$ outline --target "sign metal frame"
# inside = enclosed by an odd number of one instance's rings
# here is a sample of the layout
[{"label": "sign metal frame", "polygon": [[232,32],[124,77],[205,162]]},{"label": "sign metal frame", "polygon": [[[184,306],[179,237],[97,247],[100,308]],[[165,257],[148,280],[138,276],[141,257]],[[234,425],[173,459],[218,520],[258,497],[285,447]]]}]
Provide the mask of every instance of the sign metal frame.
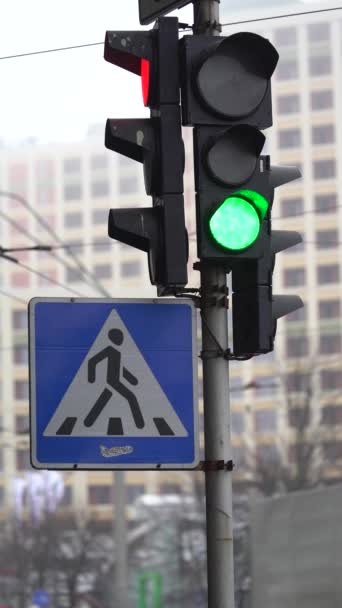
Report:
[{"label": "sign metal frame", "polygon": [[[127,470],[155,470],[164,469],[175,470],[179,469],[188,470],[195,469],[199,462],[199,432],[197,382],[198,371],[197,340],[197,312],[193,302],[186,299],[179,300],[162,298],[148,299],[65,298],[40,297],[31,299],[28,306],[29,316],[30,410],[31,459],[32,467],[40,469],[65,470],[114,470],[118,469]],[[81,362],[74,375],[63,381],[67,387],[61,398],[55,396],[55,390],[51,387],[51,403],[48,391],[45,386],[46,402],[42,399],[39,392],[41,386],[45,383],[49,384],[45,379],[44,372],[37,363],[38,355],[37,341],[43,334],[41,329],[49,328],[49,323],[53,323],[51,318],[52,308],[45,307],[46,318],[36,307],[40,304],[66,304],[76,306],[81,304],[108,305],[101,312],[106,320],[110,317],[111,312],[105,317],[105,311],[116,311],[120,315],[119,311],[130,310],[133,315],[133,308],[126,308],[122,305],[135,305],[134,312],[136,326],[133,333],[131,327],[126,323],[127,331],[131,334],[134,342],[136,335],[136,327],[139,327],[139,305],[167,306],[189,306],[190,313],[187,308],[183,308],[184,318],[188,328],[188,341],[187,370],[193,372],[190,380],[188,374],[182,378],[187,384],[188,394],[192,394],[192,403],[187,402],[183,403],[181,399],[181,393],[177,387],[172,390],[174,395],[178,394],[177,403],[173,402],[173,398],[167,395],[167,388],[160,386],[182,423],[187,419],[189,431],[187,436],[164,437],[129,435],[118,437],[92,435],[87,437],[78,435],[73,437],[71,432],[70,437],[47,436],[46,430],[42,431],[43,427],[46,429],[46,421],[41,425],[42,416],[49,416],[48,420],[52,419],[69,389],[87,358],[94,342],[99,336],[105,324],[101,325],[99,333],[94,333],[92,341],[84,346]],[[73,452],[73,446],[81,439],[82,443],[92,455],[94,441],[106,445],[106,458],[102,458],[97,454],[98,459],[82,461],[82,455],[78,460],[72,459],[65,462],[65,458],[57,458],[67,446]],[[154,315],[153,310],[141,307],[141,327],[148,323],[143,313],[148,311],[152,320]],[[65,327],[68,327],[67,306],[63,308],[54,306],[54,313],[60,310],[60,314],[65,314]],[[159,314],[161,326],[164,332],[169,330],[166,321],[167,315]],[[57,387],[59,371],[53,366],[53,362],[57,360],[52,357],[51,362],[47,362],[47,368],[51,370],[57,375]],[[174,373],[161,366],[162,377],[166,378],[166,374]],[[176,315],[171,314],[174,324],[177,324],[178,311]],[[167,353],[167,357],[172,358],[172,347]],[[53,453],[53,458],[47,459],[45,455]],[[41,354],[39,361],[45,365],[44,359]],[[155,370],[150,366],[150,372],[155,376]],[[146,447],[147,457],[141,455]],[[134,449],[126,451],[130,444]],[[159,451],[159,459],[153,461]],[[44,321],[39,321],[39,313]],[[144,406],[146,414],[149,406]],[[141,355],[144,359],[144,352],[140,350]],[[161,350],[158,358],[165,352]],[[100,453],[104,456],[102,445]],[[141,446],[139,459],[139,449],[136,445]],[[174,326],[172,332],[177,335]],[[45,348],[48,354],[49,344]],[[90,331],[97,331],[90,326]],[[171,453],[173,458],[168,458]],[[151,453],[151,459],[147,460]],[[112,448],[113,454],[109,453]],[[164,450],[167,455],[163,456]],[[58,349],[62,348],[60,343]]]}]

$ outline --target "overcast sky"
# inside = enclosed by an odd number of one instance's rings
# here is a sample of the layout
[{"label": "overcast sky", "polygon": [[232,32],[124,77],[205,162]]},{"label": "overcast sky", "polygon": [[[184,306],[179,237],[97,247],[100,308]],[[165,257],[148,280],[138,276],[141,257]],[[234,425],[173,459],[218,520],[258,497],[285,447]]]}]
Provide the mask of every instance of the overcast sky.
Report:
[{"label": "overcast sky", "polygon": [[[0,60],[0,136],[9,141],[16,141],[35,135],[41,142],[78,140],[83,138],[90,124],[104,122],[108,117],[131,117],[148,116],[148,111],[143,108],[139,78],[104,61],[102,45],[93,47],[11,59]],[[0,57],[52,48],[100,42],[104,40],[106,30],[141,29],[138,17],[138,0],[7,0],[6,9],[2,11],[0,23]],[[192,23],[192,6],[190,5],[174,13],[183,22]],[[230,0],[221,0],[221,13],[227,9]],[[327,0],[320,0],[321,4],[327,5]],[[284,9],[288,3],[284,0]]]}]

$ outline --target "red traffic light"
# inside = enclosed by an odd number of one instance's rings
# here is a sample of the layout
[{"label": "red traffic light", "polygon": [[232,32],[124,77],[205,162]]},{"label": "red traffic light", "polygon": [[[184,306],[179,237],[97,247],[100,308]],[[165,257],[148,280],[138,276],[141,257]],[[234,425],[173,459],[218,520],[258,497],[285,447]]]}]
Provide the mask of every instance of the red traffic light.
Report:
[{"label": "red traffic light", "polygon": [[146,59],[141,59],[141,82],[142,88],[143,102],[146,107],[148,106],[149,99],[150,81],[150,61]]}]

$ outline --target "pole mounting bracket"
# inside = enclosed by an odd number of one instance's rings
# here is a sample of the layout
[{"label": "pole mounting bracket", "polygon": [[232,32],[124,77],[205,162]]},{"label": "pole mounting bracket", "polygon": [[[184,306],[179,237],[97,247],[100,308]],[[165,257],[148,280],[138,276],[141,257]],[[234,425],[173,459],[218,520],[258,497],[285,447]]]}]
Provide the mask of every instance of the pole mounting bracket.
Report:
[{"label": "pole mounting bracket", "polygon": [[197,466],[197,470],[206,471],[219,471],[217,470],[233,471],[234,465],[235,467],[233,460],[229,460],[225,462],[224,460],[206,460],[204,461],[200,461],[199,465]]}]

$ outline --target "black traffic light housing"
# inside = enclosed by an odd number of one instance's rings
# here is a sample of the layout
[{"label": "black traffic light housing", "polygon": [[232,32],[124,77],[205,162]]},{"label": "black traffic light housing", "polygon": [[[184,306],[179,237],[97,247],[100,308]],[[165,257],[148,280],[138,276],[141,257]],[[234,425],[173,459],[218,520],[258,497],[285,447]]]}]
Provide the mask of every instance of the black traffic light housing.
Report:
[{"label": "black traffic light housing", "polygon": [[292,167],[272,167],[269,156],[262,155],[265,138],[261,130],[272,126],[271,78],[279,58],[277,51],[268,40],[256,34],[242,32],[226,37],[186,36],[181,40],[182,90],[182,121],[184,125],[194,125],[194,150],[198,257],[204,262],[215,264],[232,273],[233,333],[233,352],[238,359],[272,351],[277,318],[302,306],[299,296],[273,296],[272,277],[276,253],[301,241],[300,234],[271,231],[271,218],[275,187],[300,177],[299,171]]},{"label": "black traffic light housing", "polygon": [[142,77],[144,102],[151,110],[151,119],[108,119],[106,126],[105,143],[106,147],[143,164],[146,193],[153,197],[153,208],[115,209],[110,210],[108,229],[109,236],[148,253],[149,270],[151,283],[157,286],[158,295],[167,295],[183,288],[187,281],[188,240],[185,226],[183,193],[184,147],[181,134],[179,65],[178,56],[178,20],[174,18],[159,18],[152,30],[132,32],[106,32],[104,59]]},{"label": "black traffic light housing", "polygon": [[273,274],[276,258],[276,254],[302,242],[302,237],[297,231],[272,230],[271,219],[275,188],[300,177],[300,171],[295,167],[285,167],[269,166],[270,206],[264,221],[264,231],[261,236],[263,254],[255,259],[245,259],[238,255],[231,265],[232,277],[233,348],[234,355],[238,358],[247,358],[259,354],[264,354],[273,350],[277,326],[277,319],[290,313],[303,306],[301,298],[296,295],[273,295]]},{"label": "black traffic light housing", "polygon": [[276,50],[268,40],[256,34],[243,32],[226,37],[217,36],[209,37],[204,35],[183,37],[181,49],[182,75],[182,119],[184,125],[225,125],[246,119],[250,125],[263,129],[272,125],[271,97],[271,86],[270,79],[276,66],[279,56]]}]

